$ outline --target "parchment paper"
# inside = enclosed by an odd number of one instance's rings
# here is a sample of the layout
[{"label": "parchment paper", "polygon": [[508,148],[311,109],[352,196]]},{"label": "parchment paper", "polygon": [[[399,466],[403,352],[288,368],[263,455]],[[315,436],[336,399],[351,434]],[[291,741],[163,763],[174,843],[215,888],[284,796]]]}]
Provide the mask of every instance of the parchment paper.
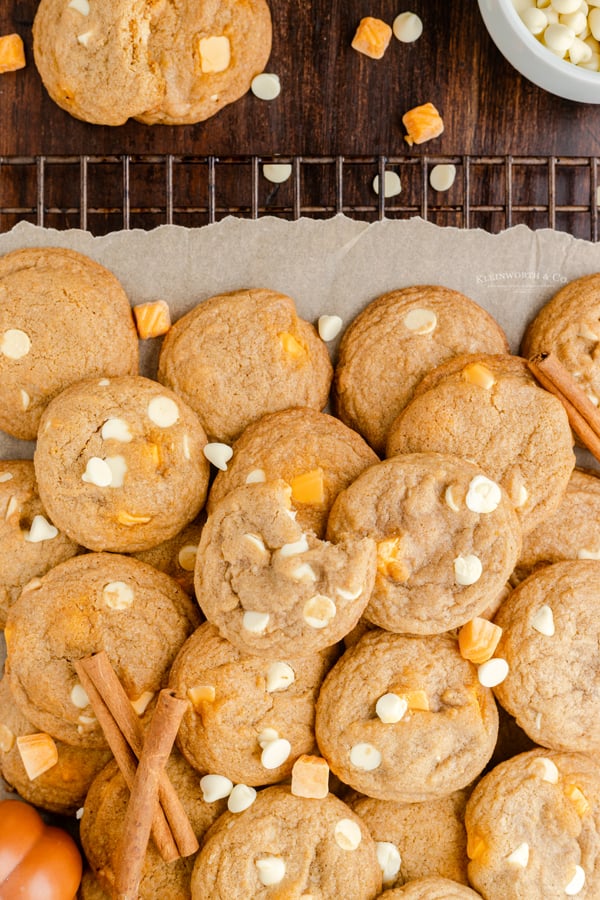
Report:
[{"label": "parchment paper", "polygon": [[[315,323],[321,314],[338,314],[346,325],[368,302],[386,291],[414,284],[440,284],[459,290],[488,310],[505,329],[513,352],[517,353],[525,325],[565,282],[600,270],[600,246],[549,230],[533,232],[521,225],[494,236],[479,230],[442,229],[419,219],[368,224],[339,216],[328,220],[303,219],[293,222],[267,217],[254,221],[230,217],[216,224],[193,230],[175,226],[163,226],[151,232],[136,230],[95,237],[86,232],[46,230],[23,222],[0,238],[0,255],[27,246],[65,246],[85,253],[111,270],[121,281],[133,304],[161,298],[169,302],[174,320],[197,303],[220,292],[247,287],[268,287],[293,296],[301,316]],[[0,433],[0,458],[32,457],[34,444],[15,440]],[[142,343],[142,373],[153,377],[160,341]],[[4,641],[0,639],[0,670],[4,660]],[[596,465],[587,454],[579,462]],[[337,341],[329,346],[334,358]]]}]

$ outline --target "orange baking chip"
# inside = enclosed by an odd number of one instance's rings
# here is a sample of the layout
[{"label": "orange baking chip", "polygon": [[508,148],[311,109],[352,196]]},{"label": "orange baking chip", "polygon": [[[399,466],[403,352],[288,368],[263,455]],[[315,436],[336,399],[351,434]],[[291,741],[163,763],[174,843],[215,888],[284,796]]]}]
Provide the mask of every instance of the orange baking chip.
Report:
[{"label": "orange baking chip", "polygon": [[502,634],[502,628],[482,617],[476,617],[463,625],[458,634],[459,649],[462,657],[476,664],[481,664],[491,659],[496,649]]},{"label": "orange baking chip", "polygon": [[26,63],[23,41],[19,35],[15,33],[6,35],[0,37],[0,73],[15,71],[25,67]]},{"label": "orange baking chip", "polygon": [[432,103],[427,103],[410,110],[403,115],[402,121],[408,133],[405,137],[406,142],[410,145],[423,143],[439,136],[444,131],[444,126],[443,121],[438,111]]},{"label": "orange baking chip", "polygon": [[168,304],[162,300],[146,303],[135,305],[133,309],[135,317],[138,334],[142,340],[157,337],[166,334],[169,330],[171,326],[170,312]]},{"label": "orange baking chip", "polygon": [[381,20],[373,17],[364,17],[360,22],[351,45],[351,47],[361,53],[374,59],[378,59],[382,58],[390,42],[392,34],[392,29],[388,24]]}]

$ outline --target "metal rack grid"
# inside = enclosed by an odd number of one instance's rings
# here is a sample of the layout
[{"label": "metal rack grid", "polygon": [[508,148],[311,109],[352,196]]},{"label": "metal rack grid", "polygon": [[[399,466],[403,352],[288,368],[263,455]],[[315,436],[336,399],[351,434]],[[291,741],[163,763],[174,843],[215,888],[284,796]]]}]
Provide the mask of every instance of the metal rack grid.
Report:
[{"label": "metal rack grid", "polygon": [[[22,219],[57,229],[80,228],[98,234],[129,228],[149,229],[165,223],[199,226],[215,222],[229,214],[251,218],[270,215],[294,220],[302,216],[321,218],[341,213],[367,221],[418,216],[436,224],[466,228],[478,227],[494,233],[521,222],[534,229],[546,227],[566,231],[579,238],[598,241],[598,157],[426,156],[297,157],[134,155],[86,156],[0,157],[0,232],[6,231]],[[439,163],[456,165],[456,181],[446,193],[434,192],[429,183],[430,170]],[[374,175],[382,179],[387,169],[399,173],[403,191],[388,199],[373,190]],[[266,163],[290,164],[292,173],[284,183],[274,184],[264,177],[261,166]]]}]

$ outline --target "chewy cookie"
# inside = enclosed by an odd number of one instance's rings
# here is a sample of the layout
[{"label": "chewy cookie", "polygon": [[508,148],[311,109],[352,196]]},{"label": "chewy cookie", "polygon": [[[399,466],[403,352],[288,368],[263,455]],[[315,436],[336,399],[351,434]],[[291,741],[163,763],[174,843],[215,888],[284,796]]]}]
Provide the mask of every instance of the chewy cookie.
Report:
[{"label": "chewy cookie", "polygon": [[384,887],[389,889],[428,875],[437,875],[461,883],[468,884],[467,873],[466,835],[464,824],[464,811],[469,791],[456,791],[445,797],[423,803],[400,803],[363,797],[350,803],[351,807],[364,821],[377,846],[378,857],[382,865]]},{"label": "chewy cookie", "polygon": [[103,735],[71,662],[105,649],[130,701],[147,705],[158,690],[165,686],[171,664],[183,643],[199,623],[196,607],[175,581],[142,562],[121,555],[92,553],[71,559],[53,569],[23,592],[10,610],[6,629],[7,665],[13,697],[25,716],[39,729],[66,743],[87,747],[105,747]]},{"label": "chewy cookie", "polygon": [[290,775],[294,761],[302,754],[310,754],[314,749],[314,704],[322,681],[337,655],[334,648],[309,656],[288,658],[272,661],[243,654],[219,635],[214,627],[205,622],[184,644],[172,666],[169,683],[179,696],[190,699],[191,705],[183,719],[178,734],[178,746],[193,767],[204,773],[216,773],[229,778],[232,782],[258,786],[278,782]]},{"label": "chewy cookie", "polygon": [[472,355],[454,358],[431,372],[421,382],[411,402],[391,426],[387,443],[387,455],[428,451],[452,453],[469,459],[482,467],[488,476],[501,484],[514,504],[525,534],[557,509],[574,467],[573,439],[565,410],[558,399],[537,385],[523,360],[517,357]]},{"label": "chewy cookie", "polygon": [[474,900],[482,896],[466,886],[442,877],[428,876],[410,882],[399,888],[384,892],[381,896],[381,900],[393,900],[405,898],[409,900]]},{"label": "chewy cookie", "polygon": [[499,610],[494,622],[504,629],[495,655],[506,660],[509,670],[506,679],[495,688],[496,696],[525,732],[538,744],[557,750],[584,751],[597,754],[600,749],[600,660],[598,652],[600,637],[600,612],[597,599],[600,591],[600,562],[596,560],[563,561],[539,569],[514,590]]},{"label": "chewy cookie", "polygon": [[411,803],[440,798],[465,787],[481,772],[492,754],[498,730],[498,715],[492,692],[479,683],[475,666],[461,657],[455,639],[449,634],[419,637],[374,631],[366,634],[341,657],[325,680],[317,702],[316,735],[320,751],[341,781],[367,796],[382,800]]},{"label": "chewy cookie", "polygon": [[176,5],[136,0],[113,0],[106,2],[41,0],[34,22],[34,51],[35,63],[46,88],[54,101],[73,116],[95,124],[120,125],[132,116],[146,123],[189,124],[204,120],[246,93],[254,76],[263,70],[271,50],[271,18],[266,0],[236,0],[232,2],[195,2],[184,0]]},{"label": "chewy cookie", "polygon": [[388,431],[395,418],[410,400],[417,384],[426,373],[450,357],[468,353],[507,353],[509,349],[505,334],[489,313],[461,293],[441,286],[419,285],[390,292],[371,302],[354,320],[344,334],[340,346],[335,381],[338,414],[344,422],[363,435],[371,446],[380,454],[384,452]]},{"label": "chewy cookie", "polygon": [[294,406],[305,406],[320,410],[327,404],[332,374],[332,368],[326,346],[311,325],[298,317],[293,300],[285,295],[266,289],[253,289],[232,292],[205,300],[177,321],[165,337],[159,360],[158,379],[177,393],[196,411],[211,441],[233,442],[248,425],[268,413]]},{"label": "chewy cookie", "polygon": [[61,532],[47,519],[44,507],[38,495],[33,463],[28,460],[0,460],[0,628],[4,627],[8,610],[17,598],[22,588],[33,578],[41,575],[59,563],[75,555],[78,551],[78,545]]},{"label": "chewy cookie", "polygon": [[483,612],[502,590],[517,560],[521,544],[521,530],[516,514],[506,493],[477,466],[458,457],[434,453],[417,453],[397,456],[368,468],[345,490],[338,495],[328,521],[327,538],[336,541],[349,534],[373,539],[377,545],[377,572],[374,589],[363,616],[388,631],[416,634],[442,633],[463,624]]},{"label": "chewy cookie", "polygon": [[322,537],[325,532],[328,514],[336,495],[346,487],[368,466],[378,462],[377,456],[358,434],[332,416],[307,408],[291,408],[265,416],[248,426],[234,444],[232,458],[225,471],[218,472],[210,490],[207,507],[210,512],[219,500],[233,489],[251,481],[269,481],[281,478],[290,485],[298,523]]},{"label": "chewy cookie", "polygon": [[291,506],[291,488],[281,481],[245,485],[233,491],[220,501],[208,518],[202,534],[196,562],[195,579],[196,598],[208,621],[217,627],[220,633],[243,652],[276,659],[282,656],[307,655],[333,645],[354,627],[369,600],[375,576],[375,543],[369,538],[344,536],[336,543],[321,541],[313,533],[304,531],[296,521]]},{"label": "chewy cookie", "polygon": [[68,385],[87,377],[135,374],[138,369],[138,341],[129,301],[121,285],[111,272],[87,257],[74,251],[60,248],[25,248],[0,257],[0,428],[15,437],[30,440],[35,438],[42,412],[50,400]]},{"label": "chewy cookie", "polygon": [[567,896],[576,896],[583,900],[595,900],[600,894],[599,853],[600,778],[596,759],[584,754],[555,752],[537,749],[512,758],[498,766],[479,782],[467,804],[465,819],[468,841],[470,883],[488,900],[562,900]]},{"label": "chewy cookie", "polygon": [[259,792],[253,804],[241,814],[224,813],[209,831],[194,865],[191,884],[191,900],[230,900],[236,898],[310,897],[367,900],[378,897],[381,889],[381,871],[377,860],[375,845],[364,824],[344,803],[331,794],[319,800],[293,796],[286,787],[276,786]]},{"label": "chewy cookie", "polygon": [[195,414],[182,400],[160,384],[140,376],[124,376],[119,378],[90,380],[70,386],[51,402],[42,419],[34,460],[40,495],[54,522],[71,537],[89,549],[131,552],[152,547],[175,535],[198,514],[205,501],[208,486],[209,464],[203,453],[206,436]]}]

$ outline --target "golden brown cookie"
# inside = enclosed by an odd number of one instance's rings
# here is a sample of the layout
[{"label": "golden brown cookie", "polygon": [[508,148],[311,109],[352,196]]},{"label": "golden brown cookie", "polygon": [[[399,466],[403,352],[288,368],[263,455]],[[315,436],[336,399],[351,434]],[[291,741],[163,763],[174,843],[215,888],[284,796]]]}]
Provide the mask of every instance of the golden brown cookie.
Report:
[{"label": "golden brown cookie", "polygon": [[385,892],[381,895],[381,900],[401,900],[405,898],[409,900],[475,900],[482,897],[470,888],[464,885],[442,877],[434,876],[428,876],[410,882],[401,887]]},{"label": "golden brown cookie", "polygon": [[330,794],[322,800],[294,797],[287,788],[276,786],[259,792],[253,804],[241,814],[225,813],[208,832],[194,866],[191,885],[192,900],[231,900],[238,897],[256,900],[279,897],[343,898],[347,900],[371,900],[379,895],[381,888],[381,873],[376,856],[375,844],[361,820],[341,801]]},{"label": "golden brown cookie", "polygon": [[387,455],[427,451],[453,453],[466,458],[477,464],[506,490],[518,513],[524,534],[530,531],[557,509],[574,467],[573,439],[565,410],[558,399],[538,386],[528,370],[524,361],[517,357],[472,355],[455,358],[434,370],[422,380],[411,402],[392,424],[388,437]]},{"label": "golden brown cookie", "polygon": [[89,380],[70,386],[51,402],[42,419],[34,460],[40,495],[54,522],[73,539],[89,549],[131,552],[152,547],[175,535],[198,514],[205,501],[208,486],[209,464],[203,453],[206,436],[195,413],[173,392],[154,381],[138,376],[124,376],[119,378]]},{"label": "golden brown cookie", "polygon": [[39,729],[74,746],[105,747],[104,737],[74,670],[73,662],[102,649],[106,651],[131,701],[146,703],[167,683],[170,666],[184,641],[199,623],[196,607],[181,588],[168,576],[137,560],[120,555],[91,553],[68,560],[53,569],[23,592],[10,610],[6,628],[7,664],[13,696],[24,714]]},{"label": "golden brown cookie", "polygon": [[33,464],[30,460],[1,460],[0,468],[0,628],[4,627],[8,610],[23,588],[32,578],[42,575],[52,567],[76,554],[79,547],[49,521],[38,493]]},{"label": "golden brown cookie", "polygon": [[342,656],[326,678],[317,701],[316,730],[318,746],[335,774],[354,789],[376,799],[411,803],[440,798],[465,787],[481,772],[492,754],[498,730],[498,715],[492,692],[480,684],[475,666],[461,657],[454,637],[448,634],[424,637],[417,637],[374,631],[366,634]]},{"label": "golden brown cookie", "polygon": [[298,317],[293,300],[287,296],[268,289],[249,289],[212,297],[199,304],[175,323],[166,336],[160,354],[158,379],[177,393],[197,412],[210,440],[232,443],[248,425],[268,413],[294,406],[307,406],[320,411],[327,402],[332,375],[332,369],[327,349],[312,325]]},{"label": "golden brown cookie", "polygon": [[344,334],[340,346],[335,383],[338,414],[344,422],[362,434],[379,455],[384,452],[388,431],[393,421],[410,400],[415,387],[425,374],[448,358],[465,353],[503,353],[509,350],[505,334],[489,313],[461,293],[441,286],[419,285],[390,292],[371,302],[354,320]]},{"label": "golden brown cookie", "polygon": [[488,900],[561,900],[568,896],[576,896],[583,900],[596,900],[600,895],[599,853],[600,779],[596,759],[582,754],[557,752],[537,749],[504,762],[483,778],[477,786],[467,804],[465,820],[468,835],[469,877],[473,886]]},{"label": "golden brown cookie", "polygon": [[220,633],[243,652],[273,659],[289,656],[309,655],[337,643],[353,628],[368,602],[375,576],[375,543],[369,538],[343,536],[335,543],[321,541],[311,532],[305,532],[296,521],[291,503],[291,488],[283,481],[243,485],[224,497],[209,516],[203,530],[197,556],[195,576],[196,598],[208,621],[217,627]]},{"label": "golden brown cookie", "polygon": [[309,408],[291,408],[265,416],[248,426],[234,444],[233,456],[226,469],[218,472],[210,490],[207,507],[210,512],[219,500],[234,488],[253,481],[270,481],[281,478],[292,487],[292,500],[297,510],[297,521],[304,527],[313,531],[320,537],[324,535],[329,511],[337,494],[346,487],[368,466],[378,462],[378,458],[360,436],[334,417]]},{"label": "golden brown cookie", "polygon": [[135,374],[138,369],[138,340],[128,299],[121,285],[112,273],[86,256],[71,250],[45,247],[20,249],[0,258],[0,428],[18,438],[35,439],[41,414],[50,400],[68,385],[87,377]]},{"label": "golden brown cookie", "polygon": [[417,453],[400,455],[370,467],[337,497],[329,516],[327,534],[328,540],[339,541],[344,534],[370,538],[377,543],[377,572],[374,589],[364,614],[366,619],[390,631],[415,634],[433,634],[448,631],[481,614],[502,590],[517,560],[521,544],[521,530],[517,516],[507,495],[482,469],[459,457],[435,453]]}]

